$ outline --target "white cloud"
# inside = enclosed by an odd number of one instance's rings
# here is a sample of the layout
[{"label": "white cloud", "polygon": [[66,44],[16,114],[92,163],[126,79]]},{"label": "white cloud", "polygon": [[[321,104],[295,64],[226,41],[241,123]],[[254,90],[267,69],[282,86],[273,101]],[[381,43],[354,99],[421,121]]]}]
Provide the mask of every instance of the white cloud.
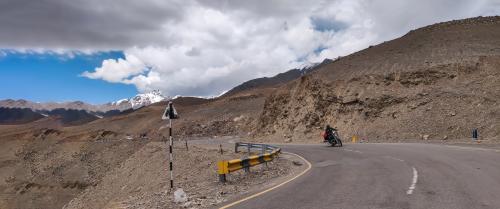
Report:
[{"label": "white cloud", "polygon": [[[120,82],[125,83],[129,82],[129,77],[138,75],[139,77],[141,73],[148,71],[147,66],[139,59],[135,55],[131,54],[125,54],[125,59],[121,59],[116,60],[112,59],[104,60],[101,67],[96,68],[94,72],[86,71],[81,75],[93,79],[102,79],[107,81],[116,83]],[[147,74],[150,75],[151,73]]]},{"label": "white cloud", "polygon": [[[326,58],[332,58],[345,55],[378,43],[398,37],[413,29],[438,22],[482,15],[500,14],[500,4],[492,0],[467,1],[463,0],[430,0],[412,1],[390,0],[322,0],[308,1],[296,0],[290,1],[270,0],[252,1],[224,0],[202,1],[193,0],[171,1],[146,0],[139,3],[132,1],[120,1],[119,6],[113,1],[97,1],[84,4],[78,0],[74,3],[58,3],[45,7],[23,5],[17,1],[19,12],[0,11],[0,19],[9,19],[6,15],[19,15],[18,22],[27,27],[0,22],[0,27],[5,28],[0,34],[0,47],[52,50],[56,53],[77,50],[90,52],[98,50],[124,50],[125,59],[104,60],[101,66],[81,74],[88,78],[135,85],[141,91],[159,89],[169,95],[185,95],[208,96],[216,95],[242,82],[253,78],[273,75],[307,62],[319,62]],[[65,18],[55,15],[36,16],[36,14],[59,14],[53,9],[59,7]],[[32,24],[48,26],[33,32]],[[38,12],[29,12],[30,7]]]}]

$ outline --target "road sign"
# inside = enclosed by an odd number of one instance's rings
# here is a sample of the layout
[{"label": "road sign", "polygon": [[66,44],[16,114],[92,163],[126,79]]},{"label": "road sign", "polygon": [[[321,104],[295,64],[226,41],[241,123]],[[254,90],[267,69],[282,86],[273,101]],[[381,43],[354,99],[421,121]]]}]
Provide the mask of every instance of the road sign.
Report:
[{"label": "road sign", "polygon": [[171,119],[177,119],[179,117],[176,110],[175,109],[172,103],[173,102],[169,102],[169,103],[162,116],[163,121],[164,120]]}]

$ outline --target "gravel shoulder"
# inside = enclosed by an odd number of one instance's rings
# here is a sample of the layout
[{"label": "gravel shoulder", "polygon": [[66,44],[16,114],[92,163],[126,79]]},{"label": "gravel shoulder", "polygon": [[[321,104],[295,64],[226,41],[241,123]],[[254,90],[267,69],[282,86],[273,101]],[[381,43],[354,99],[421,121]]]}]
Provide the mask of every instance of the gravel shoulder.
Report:
[{"label": "gravel shoulder", "polygon": [[227,201],[236,199],[247,194],[275,184],[288,175],[293,175],[298,169],[294,167],[293,158],[286,154],[267,165],[253,166],[248,174],[242,171],[229,174],[227,183],[223,184],[218,182],[216,171],[216,160],[240,158],[245,153],[237,153],[224,147],[221,155],[219,146],[207,145],[189,145],[189,150],[186,149],[183,143],[178,143],[174,149],[174,180],[175,190],[182,188],[187,195],[187,201],[179,203],[174,203],[173,192],[169,190],[169,174],[167,168],[168,161],[165,143],[161,142],[150,142],[114,170],[104,177],[100,184],[85,191],[67,204],[64,208],[202,208],[210,208]]},{"label": "gravel shoulder", "polygon": [[[41,138],[18,139],[14,138],[2,138],[3,145],[0,149],[0,208],[151,208],[211,208],[225,202],[235,200],[248,194],[276,184],[302,167],[292,164],[294,159],[283,153],[278,159],[265,165],[259,165],[251,168],[250,172],[238,171],[228,175],[228,182],[224,184],[218,182],[217,160],[241,158],[248,154],[244,152],[234,153],[234,146],[228,139],[210,143],[189,143],[187,150],[183,141],[176,141],[174,145],[174,190],[169,191],[168,150],[167,143],[162,141],[134,140],[119,139],[115,140],[73,141],[60,138],[54,135]],[[187,201],[180,203],[173,203],[173,192],[178,189],[183,189],[187,195]]]}]

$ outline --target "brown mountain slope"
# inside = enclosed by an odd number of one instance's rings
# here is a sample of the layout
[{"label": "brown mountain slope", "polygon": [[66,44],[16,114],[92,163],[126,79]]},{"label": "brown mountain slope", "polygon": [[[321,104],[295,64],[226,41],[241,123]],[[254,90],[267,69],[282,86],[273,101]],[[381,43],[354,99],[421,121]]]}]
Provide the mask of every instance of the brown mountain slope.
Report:
[{"label": "brown mountain slope", "polygon": [[400,38],[374,46],[340,59],[323,67],[310,75],[294,81],[274,93],[266,102],[258,128],[266,133],[280,136],[291,133],[297,139],[319,134],[316,130],[327,124],[331,124],[339,128],[343,137],[347,138],[355,134],[367,139],[391,139],[398,140],[428,138],[433,139],[457,139],[470,137],[471,128],[479,128],[480,135],[485,139],[497,140],[500,133],[500,107],[498,103],[500,96],[500,33],[500,17],[483,17],[437,24],[413,31]]},{"label": "brown mountain slope", "polygon": [[363,75],[372,74],[380,74],[384,75],[393,72],[414,71],[444,64],[472,62],[476,62],[479,56],[483,56],[496,55],[500,54],[500,35],[500,17],[486,17],[465,19],[435,24],[411,31],[405,35],[397,39],[389,41],[383,43],[352,54],[337,60],[332,64],[326,65],[322,69],[317,71],[316,77],[322,77],[328,80],[346,80]]},{"label": "brown mountain slope", "polygon": [[247,91],[255,91],[258,89],[270,88],[274,88],[278,87],[283,84],[287,83],[300,77],[303,75],[311,73],[323,66],[327,64],[332,62],[333,60],[329,59],[325,59],[320,63],[315,63],[305,67],[301,69],[292,69],[282,73],[280,73],[272,77],[265,77],[253,79],[245,82],[233,88],[221,96],[222,97],[230,96],[239,93]]}]

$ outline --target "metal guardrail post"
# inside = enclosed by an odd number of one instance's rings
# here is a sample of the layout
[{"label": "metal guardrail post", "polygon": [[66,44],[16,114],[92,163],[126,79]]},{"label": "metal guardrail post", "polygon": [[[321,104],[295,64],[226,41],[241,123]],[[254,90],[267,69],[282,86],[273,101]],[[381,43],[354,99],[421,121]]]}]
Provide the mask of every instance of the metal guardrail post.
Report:
[{"label": "metal guardrail post", "polygon": [[218,171],[219,181],[223,183],[226,182],[226,173],[228,173],[228,165],[227,161],[219,161],[218,164]]},{"label": "metal guardrail post", "polygon": [[248,154],[249,155],[250,155],[251,149],[251,144],[247,144]]},{"label": "metal guardrail post", "polygon": [[219,181],[223,183],[227,181],[226,176],[226,174],[219,174]]},{"label": "metal guardrail post", "polygon": [[238,152],[239,143],[237,141],[235,144],[235,153],[239,153]]},{"label": "metal guardrail post", "polygon": [[247,165],[243,165],[245,166],[244,169],[244,170],[247,175],[250,171],[250,166],[251,166],[249,162],[247,160],[248,164]]},{"label": "metal guardrail post", "polygon": [[[264,155],[266,152],[268,148],[268,145],[267,144],[263,144],[262,147],[262,153],[260,154]],[[267,168],[268,168],[268,164],[266,160],[264,163],[266,167]],[[261,168],[264,169],[264,167]]]}]

